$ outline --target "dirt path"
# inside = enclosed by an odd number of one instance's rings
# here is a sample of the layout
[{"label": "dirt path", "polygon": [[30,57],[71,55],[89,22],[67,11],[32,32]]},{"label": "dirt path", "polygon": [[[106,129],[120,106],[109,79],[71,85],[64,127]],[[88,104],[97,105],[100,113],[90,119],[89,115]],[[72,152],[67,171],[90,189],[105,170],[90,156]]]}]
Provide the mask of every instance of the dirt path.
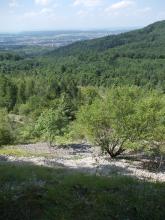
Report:
[{"label": "dirt path", "polygon": [[[44,166],[57,168],[58,167],[62,167],[70,169],[74,169],[80,171],[98,175],[105,175],[109,176],[113,174],[119,175],[117,174],[132,176],[142,179],[149,179],[154,181],[158,181],[165,182],[165,168],[162,168],[161,172],[150,171],[144,168],[144,164],[145,164],[149,161],[145,159],[133,160],[131,156],[126,159],[124,157],[119,159],[114,160],[110,160],[109,158],[104,156],[100,156],[99,148],[93,147],[87,144],[75,144],[60,148],[58,147],[51,148],[48,144],[44,143],[40,143],[38,144],[34,144],[9,147],[8,148],[16,149],[20,149],[27,152],[34,154],[34,156],[22,157],[7,155],[0,155],[0,163],[13,162],[21,165],[25,163]],[[38,154],[40,156],[35,156]]]}]

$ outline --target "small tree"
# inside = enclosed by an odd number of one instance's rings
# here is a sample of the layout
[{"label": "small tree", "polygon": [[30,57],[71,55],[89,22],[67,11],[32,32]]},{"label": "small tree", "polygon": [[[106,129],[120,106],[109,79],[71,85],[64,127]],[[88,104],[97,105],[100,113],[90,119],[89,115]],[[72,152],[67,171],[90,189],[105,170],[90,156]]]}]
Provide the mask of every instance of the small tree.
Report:
[{"label": "small tree", "polygon": [[157,92],[152,92],[146,96],[139,104],[139,119],[138,123],[141,123],[141,128],[143,125],[143,145],[145,146],[146,150],[150,152],[152,154],[161,158],[160,161],[160,166],[163,159],[163,155],[165,152],[165,95]]},{"label": "small tree", "polygon": [[[118,88],[112,89],[107,97],[101,100],[101,99],[96,100],[93,104],[84,107],[78,112],[77,117],[77,124],[80,130],[80,132],[84,134],[84,136],[90,139],[95,143],[101,147],[103,151],[109,154],[112,158],[117,156],[124,152],[128,148],[132,148],[133,144],[138,142],[142,144],[143,143],[150,140],[153,135],[153,128],[158,129],[161,118],[160,113],[160,108],[162,113],[162,106],[160,105],[161,101],[155,101],[155,95],[149,93],[147,94],[142,90],[136,87],[126,87],[122,88]],[[152,97],[150,105],[149,104],[147,109],[146,98],[149,94]],[[154,107],[152,110],[152,105]],[[143,107],[146,105],[146,108]]]},{"label": "small tree", "polygon": [[35,126],[35,130],[39,136],[42,136],[47,142],[48,140],[51,146],[54,140],[55,142],[56,136],[60,136],[64,134],[66,127],[67,123],[67,119],[63,112],[58,109],[57,110],[51,109],[47,110],[45,110],[38,119]]}]

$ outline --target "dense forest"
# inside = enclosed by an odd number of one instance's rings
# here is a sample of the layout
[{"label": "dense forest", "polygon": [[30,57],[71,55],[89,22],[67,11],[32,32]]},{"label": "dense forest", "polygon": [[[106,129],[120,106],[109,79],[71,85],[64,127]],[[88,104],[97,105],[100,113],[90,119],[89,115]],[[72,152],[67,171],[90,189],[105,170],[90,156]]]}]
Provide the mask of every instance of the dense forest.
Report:
[{"label": "dense forest", "polygon": [[[102,106],[109,96],[115,97],[120,103],[114,103],[111,99],[108,101],[111,105],[107,111],[110,115],[113,111],[116,118],[101,118],[103,127],[106,126],[106,121],[110,120],[108,124],[114,124],[115,134],[106,134],[105,140],[93,140],[98,144],[105,147],[104,141],[109,141],[113,139],[126,145],[130,142],[134,145],[138,140],[144,140],[144,135],[153,142],[153,131],[156,133],[161,130],[162,134],[160,142],[162,145],[164,138],[164,103],[165,81],[165,39],[164,35],[165,31],[165,21],[152,24],[145,28],[138,30],[88,41],[78,42],[49,52],[46,50],[36,56],[35,49],[30,54],[24,49],[20,54],[20,49],[12,51],[0,51],[0,98],[1,118],[5,119],[1,126],[0,134],[1,136],[1,144],[35,141],[43,138],[52,142],[56,140],[56,136],[63,137],[74,136],[70,130],[74,128],[77,121],[82,117],[81,114],[85,114],[87,119],[90,111],[94,112]],[[137,112],[141,113],[145,110],[151,117],[138,118]],[[83,113],[82,105],[90,108],[95,108]],[[125,106],[121,113],[116,109],[117,104],[120,109]],[[159,124],[157,132],[151,130],[152,126],[156,128]],[[91,128],[90,134],[95,137],[94,129]],[[79,122],[83,125],[90,130],[88,125],[84,122]],[[110,149],[106,149],[112,157],[114,156]],[[134,106],[137,102],[145,104],[142,108],[141,104]],[[80,134],[81,138],[89,136],[86,134]],[[127,117],[130,117],[130,123],[126,123]],[[96,132],[102,134],[103,128]],[[92,112],[90,118],[96,116]],[[134,133],[134,137],[130,138],[132,132]],[[122,91],[124,91],[125,96],[123,98]],[[162,97],[158,101],[157,96]],[[150,120],[153,116],[156,120]],[[122,131],[118,128],[123,126]],[[119,152],[123,150],[122,145]],[[116,127],[119,121],[120,126]],[[130,107],[129,105],[128,100],[130,100]],[[140,124],[137,122],[142,120]],[[95,120],[90,123],[95,123]]]}]

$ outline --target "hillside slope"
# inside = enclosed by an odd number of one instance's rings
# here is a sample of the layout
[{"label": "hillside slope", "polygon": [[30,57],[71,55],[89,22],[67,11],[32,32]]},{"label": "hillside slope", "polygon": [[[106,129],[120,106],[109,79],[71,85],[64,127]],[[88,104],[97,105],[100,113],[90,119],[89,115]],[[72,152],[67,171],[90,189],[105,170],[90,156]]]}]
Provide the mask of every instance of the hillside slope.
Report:
[{"label": "hillside slope", "polygon": [[161,21],[150,25],[142,29],[129,32],[117,35],[109,36],[98,39],[87,41],[78,42],[68,46],[60,48],[48,54],[44,61],[47,67],[49,66],[57,71],[57,74],[64,78],[68,76],[78,81],[80,85],[101,85],[105,86],[125,84],[142,86],[146,86],[150,88],[157,87],[165,90],[165,21]]},{"label": "hillside slope", "polygon": [[102,52],[107,50],[111,48],[116,48],[120,46],[126,45],[129,46],[133,44],[137,44],[138,48],[139,47],[150,49],[149,47],[158,45],[160,46],[164,45],[165,47],[165,21],[161,21],[150,25],[142,29],[137,30],[124,33],[118,35],[114,35],[101,38],[92,40],[78,42],[65,47],[60,48],[51,53],[57,55],[67,56],[70,55],[76,55],[76,53],[83,52],[91,52],[89,51],[96,52]]},{"label": "hillside slope", "polygon": [[21,78],[25,76],[25,78],[32,76],[32,78],[37,75],[43,79],[43,77],[50,78],[50,76],[57,82],[63,84],[74,81],[79,86],[93,85],[96,86],[104,86],[109,87],[113,85],[135,85],[150,88],[157,88],[163,90],[165,93],[165,21],[161,21],[150,25],[142,29],[120,34],[87,41],[83,41],[72,44],[71,45],[59,48],[44,55],[39,54],[33,58],[29,57],[25,59],[15,60],[7,60],[2,57],[0,61],[0,74],[11,75],[14,77]]}]

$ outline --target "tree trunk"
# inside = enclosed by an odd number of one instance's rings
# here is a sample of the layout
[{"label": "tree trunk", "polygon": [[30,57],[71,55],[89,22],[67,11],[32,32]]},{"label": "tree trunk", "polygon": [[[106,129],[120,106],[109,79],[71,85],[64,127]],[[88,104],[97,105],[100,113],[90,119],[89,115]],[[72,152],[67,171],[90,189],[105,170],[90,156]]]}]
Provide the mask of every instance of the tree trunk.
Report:
[{"label": "tree trunk", "polygon": [[158,165],[158,169],[159,171],[163,163],[163,155],[161,155],[160,158],[159,167]]},{"label": "tree trunk", "polygon": [[105,149],[107,153],[112,157],[110,158],[114,158],[118,156],[124,152],[126,150],[124,148],[120,147],[119,148],[116,152],[115,149],[116,148],[107,148]]}]

